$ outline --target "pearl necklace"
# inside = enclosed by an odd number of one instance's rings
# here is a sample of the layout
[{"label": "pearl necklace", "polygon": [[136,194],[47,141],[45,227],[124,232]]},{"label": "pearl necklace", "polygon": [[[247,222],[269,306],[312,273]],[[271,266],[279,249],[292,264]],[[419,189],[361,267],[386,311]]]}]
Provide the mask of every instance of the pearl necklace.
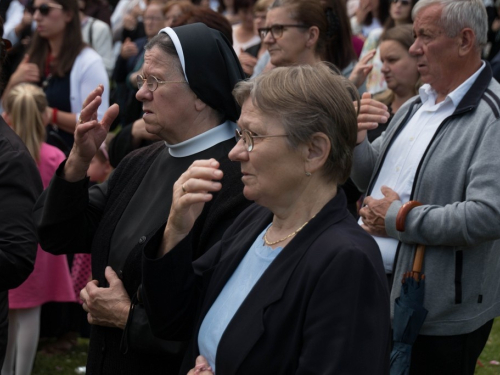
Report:
[{"label": "pearl necklace", "polygon": [[294,236],[304,228],[312,218],[311,219],[307,221],[301,226],[296,230],[290,234],[283,238],[276,241],[271,242],[267,240],[267,234],[269,230],[272,226],[272,224],[269,226],[264,235],[264,241],[267,246],[271,246],[284,241],[293,236]]}]

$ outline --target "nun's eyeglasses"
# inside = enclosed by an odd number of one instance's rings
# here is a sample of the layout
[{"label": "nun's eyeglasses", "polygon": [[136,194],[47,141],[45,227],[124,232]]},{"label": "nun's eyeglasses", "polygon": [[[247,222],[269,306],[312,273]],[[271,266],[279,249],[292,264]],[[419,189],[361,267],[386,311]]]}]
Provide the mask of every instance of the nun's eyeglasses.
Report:
[{"label": "nun's eyeglasses", "polygon": [[258,31],[260,36],[262,40],[267,36],[270,31],[272,36],[275,41],[283,36],[283,30],[286,28],[294,27],[299,28],[309,28],[309,26],[302,24],[292,24],[294,25],[288,24],[283,25],[279,24],[275,24],[270,27],[263,28],[259,28]]},{"label": "nun's eyeglasses", "polygon": [[254,135],[249,131],[245,129],[242,130],[237,128],[236,130],[235,128],[235,136],[236,142],[238,142],[242,139],[244,140],[243,141],[246,146],[248,152],[252,152],[254,145],[254,138],[259,138],[280,137],[285,137],[289,136],[287,134],[279,135],[270,135],[260,136]]},{"label": "nun's eyeglasses", "polygon": [[42,16],[47,16],[51,10],[52,9],[63,9],[63,6],[59,4],[48,3],[44,3],[39,6],[40,7],[30,6],[26,7],[27,11],[33,15],[36,11],[37,10],[39,11]]},{"label": "nun's eyeglasses", "polygon": [[142,75],[137,75],[137,85],[138,89],[141,89],[144,83],[145,82],[146,82],[147,88],[149,91],[154,92],[158,87],[158,85],[166,83],[187,83],[187,81],[161,81],[159,80],[155,77],[151,75],[148,76],[146,80]]}]

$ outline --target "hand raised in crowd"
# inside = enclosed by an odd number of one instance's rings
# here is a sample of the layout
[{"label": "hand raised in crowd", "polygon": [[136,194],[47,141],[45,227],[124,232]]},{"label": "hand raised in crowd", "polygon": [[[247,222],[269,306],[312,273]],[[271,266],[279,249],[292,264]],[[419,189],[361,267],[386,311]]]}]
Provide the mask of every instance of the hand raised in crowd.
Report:
[{"label": "hand raised in crowd", "polygon": [[363,206],[359,212],[363,222],[362,227],[364,230],[373,235],[383,237],[387,237],[387,234],[385,226],[385,218],[388,210],[393,201],[400,200],[399,195],[392,189],[386,186],[382,186],[381,188],[384,198],[377,200],[370,196],[369,196],[364,199]]},{"label": "hand raised in crowd", "polygon": [[[363,142],[366,137],[367,131],[373,129],[377,128],[379,123],[386,123],[390,115],[387,106],[382,103],[371,98],[371,93],[364,93],[361,98],[359,111],[357,119],[358,123],[358,129],[357,144]],[[355,100],[354,105],[356,110],[358,110],[358,104]]]},{"label": "hand raised in crowd", "polygon": [[123,25],[124,29],[131,30],[135,30],[137,26],[138,22],[138,17],[142,15],[143,11],[137,3],[131,11],[124,16],[123,21]]},{"label": "hand raised in crowd", "polygon": [[105,270],[105,277],[109,284],[109,288],[100,288],[97,280],[93,280],[87,283],[86,287],[81,290],[80,297],[83,303],[82,307],[87,313],[87,319],[90,324],[119,328],[124,329],[128,318],[131,301],[121,281],[111,267],[107,266]]},{"label": "hand raised in crowd", "polygon": [[137,147],[138,147],[142,140],[147,140],[156,141],[162,139],[158,135],[150,133],[146,130],[145,121],[141,118],[133,123],[131,131],[132,139],[132,144]]},{"label": "hand raised in crowd", "polygon": [[361,87],[367,78],[369,74],[373,68],[373,64],[368,63],[375,55],[376,51],[375,49],[366,53],[358,62],[353,69],[349,77],[349,79],[357,88]]},{"label": "hand raised in crowd", "polygon": [[196,359],[195,367],[189,371],[190,372],[186,375],[212,375],[214,374],[212,370],[211,366],[209,366],[208,362],[204,357],[200,355]]},{"label": "hand raised in crowd", "polygon": [[20,83],[27,82],[34,83],[38,83],[40,80],[40,71],[37,65],[34,63],[29,62],[30,56],[26,54],[9,80],[9,86],[12,87]]},{"label": "hand raised in crowd", "polygon": [[257,63],[257,58],[243,51],[243,48],[239,56],[240,63],[245,73],[250,76],[253,74],[254,68]]},{"label": "hand raised in crowd", "polygon": [[356,13],[357,23],[361,25],[365,20],[368,14],[372,11],[373,7],[371,1],[372,0],[361,0],[357,9]]},{"label": "hand raised in crowd", "polygon": [[114,104],[108,108],[100,122],[97,119],[97,110],[101,103],[101,96],[105,87],[101,85],[94,89],[84,101],[82,110],[74,134],[74,144],[66,163],[64,170],[64,177],[67,181],[74,182],[84,178],[92,159],[101,145],[104,141],[112,123],[119,113],[119,108],[117,104]]},{"label": "hand raised in crowd", "polygon": [[217,180],[223,179],[223,172],[219,169],[219,162],[214,159],[207,160],[196,160],[179,178],[174,185],[172,203],[168,220],[164,233],[158,256],[160,257],[167,253],[178,243],[188,235],[196,220],[203,210],[204,204],[212,199],[212,194],[209,192],[215,192],[220,190],[222,186]]},{"label": "hand raised in crowd", "polygon": [[32,25],[33,17],[33,16],[29,11],[25,10],[23,13],[23,17],[22,17],[21,21],[18,26],[19,26],[19,33],[17,28],[17,26],[15,30],[15,31],[17,35],[20,35],[20,33],[25,27],[30,26]]},{"label": "hand raised in crowd", "polygon": [[130,38],[126,38],[121,47],[120,55],[123,59],[127,59],[138,54],[138,50],[137,45],[133,42],[132,42]]}]

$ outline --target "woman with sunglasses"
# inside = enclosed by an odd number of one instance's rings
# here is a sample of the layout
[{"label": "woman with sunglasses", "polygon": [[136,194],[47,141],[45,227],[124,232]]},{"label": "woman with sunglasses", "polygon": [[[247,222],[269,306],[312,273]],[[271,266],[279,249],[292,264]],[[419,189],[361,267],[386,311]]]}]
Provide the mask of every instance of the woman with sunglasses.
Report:
[{"label": "woman with sunglasses", "polygon": [[245,197],[256,203],[240,214],[219,242],[192,264],[190,231],[204,204],[212,200],[212,194],[226,187],[218,162],[212,159],[196,161],[174,184],[172,206],[166,227],[161,228],[144,243],[143,274],[143,296],[153,330],[166,339],[192,337],[191,343],[180,374],[184,374],[194,366],[189,375],[304,374],[365,374],[380,375],[388,373],[388,348],[390,337],[388,287],[378,248],[356,223],[347,210],[345,194],[337,187],[349,176],[353,149],[356,141],[356,113],[352,104],[355,88],[323,62],[314,66],[304,65],[275,69],[252,80],[239,83],[234,91],[235,99],[243,106],[236,133],[237,144],[229,154],[229,159],[240,163]]},{"label": "woman with sunglasses", "polygon": [[15,85],[22,82],[28,82],[38,84],[44,89],[49,105],[47,111],[49,115],[51,126],[48,130],[49,136],[49,142],[68,152],[73,143],[73,134],[84,99],[98,84],[103,84],[105,88],[102,98],[102,106],[97,117],[101,118],[108,106],[109,89],[109,80],[101,57],[92,49],[84,44],[82,39],[78,5],[77,0],[35,0],[29,9],[37,25],[27,54],[9,80],[4,95]]},{"label": "woman with sunglasses", "polygon": [[66,162],[61,167],[35,208],[41,244],[45,250],[54,253],[92,253],[92,280],[80,294],[92,328],[86,374],[116,375],[141,374],[154,375],[177,374],[186,346],[183,342],[167,342],[153,337],[142,301],[138,296],[142,279],[140,245],[168,219],[174,182],[197,159],[217,158],[224,175],[225,187],[204,209],[191,236],[195,250],[192,256],[195,260],[218,240],[237,215],[251,203],[243,196],[238,164],[233,163],[226,157],[235,144],[234,131],[241,110],[230,94],[235,84],[245,77],[231,44],[221,33],[200,23],[164,29],[146,44],[142,71],[137,77],[138,91],[135,97],[142,102],[146,130],[162,140],[134,152],[123,159],[107,181],[87,189],[87,172],[92,159],[102,143],[118,110],[116,104],[110,107],[101,122],[95,121],[103,90],[101,86],[92,93],[81,112],[82,122],[77,125],[74,146]]}]

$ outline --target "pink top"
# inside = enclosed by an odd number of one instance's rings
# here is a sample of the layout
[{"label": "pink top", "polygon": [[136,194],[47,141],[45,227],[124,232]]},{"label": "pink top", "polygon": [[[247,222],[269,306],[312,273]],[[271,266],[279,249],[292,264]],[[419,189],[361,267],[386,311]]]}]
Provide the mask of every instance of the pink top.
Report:
[{"label": "pink top", "polygon": [[[55,256],[44,251],[38,245],[37,256],[33,272],[23,284],[17,288],[9,291],[9,309],[29,308],[39,306],[44,303],[52,301],[63,302],[76,302],[66,256],[62,255]],[[43,142],[40,152],[40,161],[38,165],[44,189],[48,186],[53,175],[61,162],[65,159],[65,155],[58,149]]]}]

